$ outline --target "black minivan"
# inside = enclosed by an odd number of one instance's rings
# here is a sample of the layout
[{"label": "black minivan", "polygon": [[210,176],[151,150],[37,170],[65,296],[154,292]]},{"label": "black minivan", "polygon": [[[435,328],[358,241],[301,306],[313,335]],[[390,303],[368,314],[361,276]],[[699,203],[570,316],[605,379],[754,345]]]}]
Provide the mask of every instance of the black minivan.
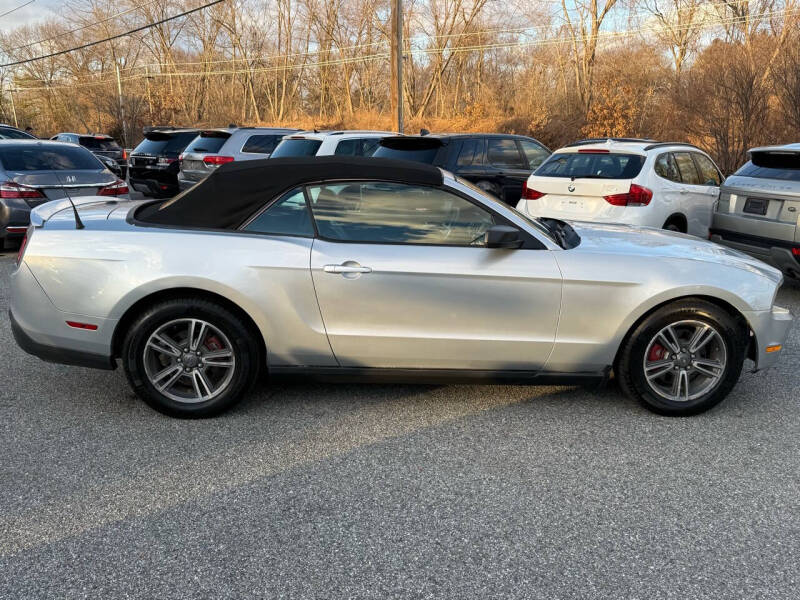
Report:
[{"label": "black minivan", "polygon": [[516,206],[520,198],[523,184],[532,172],[551,154],[550,150],[533,138],[509,134],[493,134],[466,133],[462,134],[427,134],[416,136],[392,136],[381,139],[379,147],[372,156],[424,162],[443,168],[467,180],[512,206]]},{"label": "black minivan", "polygon": [[174,196],[179,191],[178,176],[180,165],[178,157],[199,133],[200,129],[164,128],[159,127],[147,130],[144,134],[144,140],[132,151],[128,160],[130,185],[136,190],[149,196],[161,198]]}]

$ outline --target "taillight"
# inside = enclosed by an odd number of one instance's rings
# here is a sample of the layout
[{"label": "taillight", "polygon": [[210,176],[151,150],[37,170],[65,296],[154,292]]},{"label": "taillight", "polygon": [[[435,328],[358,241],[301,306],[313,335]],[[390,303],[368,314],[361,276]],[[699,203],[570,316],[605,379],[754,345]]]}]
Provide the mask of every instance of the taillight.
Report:
[{"label": "taillight", "polygon": [[534,189],[528,188],[527,181],[523,183],[522,195],[521,198],[527,200],[535,200],[539,199],[545,195],[545,194]]},{"label": "taillight", "polygon": [[650,189],[632,183],[627,193],[616,194],[604,196],[605,201],[614,206],[645,206],[649,204],[653,197],[653,193]]},{"label": "taillight", "polygon": [[795,247],[791,249],[791,253],[796,257],[800,257],[800,247]]},{"label": "taillight", "polygon": [[217,167],[223,164],[228,163],[234,161],[234,157],[228,156],[212,155],[208,155],[203,158],[203,162],[207,165]]},{"label": "taillight", "polygon": [[123,149],[122,158],[123,160],[127,160],[128,158],[128,154],[126,149]]},{"label": "taillight", "polygon": [[578,153],[595,154],[606,154],[611,152],[607,149],[580,149],[579,148]]},{"label": "taillight", "polygon": [[19,266],[23,258],[24,254],[28,241],[28,234],[26,233],[23,238],[18,252],[16,261],[16,265]]},{"label": "taillight", "polygon": [[0,184],[0,198],[45,198],[45,196],[40,190],[13,182],[8,181]]},{"label": "taillight", "polygon": [[125,181],[119,179],[112,184],[111,184],[100,189],[98,193],[99,196],[117,196],[126,194],[130,191]]}]

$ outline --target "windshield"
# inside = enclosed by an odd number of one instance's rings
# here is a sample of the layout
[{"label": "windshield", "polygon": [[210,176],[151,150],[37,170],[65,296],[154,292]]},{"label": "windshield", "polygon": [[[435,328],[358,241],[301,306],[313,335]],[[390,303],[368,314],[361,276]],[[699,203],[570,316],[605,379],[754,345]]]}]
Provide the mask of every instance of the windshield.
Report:
[{"label": "windshield", "polygon": [[185,149],[184,152],[189,153],[193,152],[200,153],[215,153],[220,150],[230,136],[228,133],[214,132],[204,133],[199,134]]},{"label": "windshield", "polygon": [[380,145],[372,156],[374,157],[396,159],[432,164],[435,159],[439,149],[438,147],[419,149],[409,149],[391,148]]},{"label": "windshield", "polygon": [[121,149],[117,142],[111,138],[88,136],[81,136],[79,139],[79,144],[87,149],[95,151],[117,151]]},{"label": "windshield", "polygon": [[8,171],[41,171],[64,170],[90,170],[99,171],[105,168],[92,153],[85,149],[64,144],[41,146],[37,144],[22,146],[17,145],[0,147],[0,163]]},{"label": "windshield", "polygon": [[135,149],[133,153],[138,154],[161,155],[177,155],[197,136],[197,132],[183,132],[173,134],[157,133],[149,134]]},{"label": "windshield", "polygon": [[552,155],[534,172],[534,176],[549,177],[582,178],[619,179],[633,179],[640,173],[646,157],[637,154],[615,153],[594,151],[588,152],[572,152],[556,153]]},{"label": "windshield", "polygon": [[463,178],[454,175],[455,181],[471,190],[489,204],[496,208],[500,207],[502,209],[509,210],[536,229],[540,233],[555,243],[559,243],[554,238],[549,228],[537,219],[528,216],[518,211],[513,207],[502,202],[492,195]]},{"label": "windshield", "polygon": [[301,138],[303,139],[291,138],[293,139],[285,139],[275,148],[270,157],[271,158],[309,156],[315,156],[322,142],[318,140]]},{"label": "windshield", "polygon": [[800,154],[796,153],[782,153],[754,152],[751,156],[751,160],[734,173],[735,176],[739,176],[790,181],[800,181]]}]

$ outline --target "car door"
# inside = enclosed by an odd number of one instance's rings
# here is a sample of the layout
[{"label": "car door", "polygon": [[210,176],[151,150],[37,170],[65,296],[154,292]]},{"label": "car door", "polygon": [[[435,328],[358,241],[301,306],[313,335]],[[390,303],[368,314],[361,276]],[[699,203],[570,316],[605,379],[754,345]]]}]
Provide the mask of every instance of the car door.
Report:
[{"label": "car door", "polygon": [[496,179],[502,190],[501,200],[512,206],[516,206],[521,196],[522,188],[530,173],[527,162],[514,138],[496,138],[490,137],[487,141],[487,163],[496,170]]},{"label": "car door", "polygon": [[701,237],[707,237],[710,223],[710,210],[706,211],[708,200],[708,188],[702,184],[701,176],[690,151],[673,153],[681,178],[680,202],[681,212],[687,217],[687,233]]},{"label": "car door", "polygon": [[719,198],[722,175],[711,159],[707,156],[698,152],[692,152],[692,157],[699,173],[702,187],[702,192],[698,192],[698,198],[696,209],[699,231],[699,235],[703,237],[707,237],[708,231],[711,226],[715,204]]},{"label": "car door", "polygon": [[318,234],[311,253],[311,271],[329,342],[340,365],[350,367],[435,369],[536,370],[543,368],[554,344],[561,292],[561,276],[551,251],[530,249],[505,250],[484,248],[482,240],[486,228],[503,219],[485,208],[449,190],[387,182],[352,182],[307,187]]}]

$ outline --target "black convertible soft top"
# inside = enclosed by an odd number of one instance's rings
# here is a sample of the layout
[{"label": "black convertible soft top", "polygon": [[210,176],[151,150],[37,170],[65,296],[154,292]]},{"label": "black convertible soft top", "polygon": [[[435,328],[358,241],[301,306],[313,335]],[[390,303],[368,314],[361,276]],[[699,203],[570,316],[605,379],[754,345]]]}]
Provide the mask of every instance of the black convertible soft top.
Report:
[{"label": "black convertible soft top", "polygon": [[330,156],[320,157],[281,158],[234,162],[222,165],[202,182],[172,199],[159,203],[145,205],[134,215],[138,221],[161,225],[222,229],[235,229],[256,211],[271,200],[299,185],[321,181],[346,180],[384,180],[420,185],[441,186],[443,181],[442,172],[436,167],[409,161],[375,158]]}]

